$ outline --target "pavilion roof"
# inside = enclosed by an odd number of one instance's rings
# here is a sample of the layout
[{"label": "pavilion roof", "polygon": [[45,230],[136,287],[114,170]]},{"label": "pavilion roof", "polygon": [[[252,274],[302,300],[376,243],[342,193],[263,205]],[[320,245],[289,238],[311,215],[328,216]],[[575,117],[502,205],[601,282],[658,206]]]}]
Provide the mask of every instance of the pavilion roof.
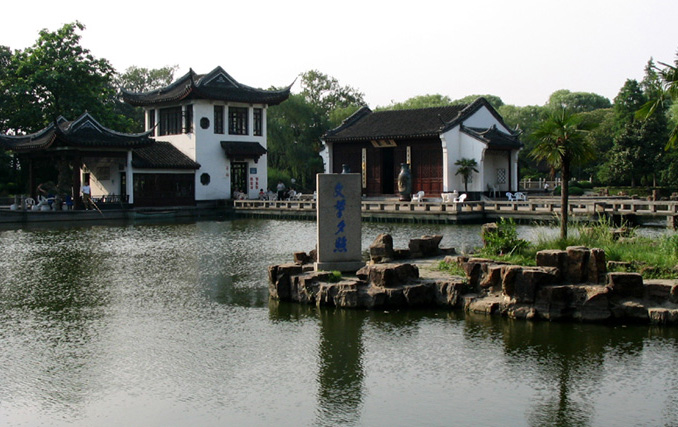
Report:
[{"label": "pavilion roof", "polygon": [[8,150],[20,153],[43,151],[51,148],[64,147],[82,149],[128,149],[142,147],[153,144],[153,139],[150,137],[152,130],[142,133],[133,134],[117,132],[103,126],[88,113],[84,113],[74,121],[69,121],[60,116],[52,123],[40,131],[31,134],[18,136],[6,135],[0,135],[0,146]]},{"label": "pavilion roof", "polygon": [[192,69],[186,74],[167,86],[156,90],[141,93],[128,91],[123,89],[123,99],[128,103],[135,106],[149,106],[175,103],[187,99],[202,99],[274,105],[276,105],[288,99],[290,93],[291,85],[281,90],[265,90],[255,88],[239,83],[221,68],[217,67],[208,74],[197,74]]}]

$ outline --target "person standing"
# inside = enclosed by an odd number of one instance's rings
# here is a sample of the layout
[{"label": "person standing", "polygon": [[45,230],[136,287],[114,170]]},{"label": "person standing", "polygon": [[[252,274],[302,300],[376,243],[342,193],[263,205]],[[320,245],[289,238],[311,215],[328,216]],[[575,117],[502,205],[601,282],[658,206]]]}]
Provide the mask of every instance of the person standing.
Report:
[{"label": "person standing", "polygon": [[286,188],[283,182],[281,181],[279,181],[276,188],[277,190],[277,200],[281,201],[285,199],[285,190]]},{"label": "person standing", "polygon": [[89,210],[91,205],[92,205],[91,194],[91,188],[89,184],[89,182],[85,182],[85,183],[81,189],[83,201],[84,207],[85,205],[86,210]]}]

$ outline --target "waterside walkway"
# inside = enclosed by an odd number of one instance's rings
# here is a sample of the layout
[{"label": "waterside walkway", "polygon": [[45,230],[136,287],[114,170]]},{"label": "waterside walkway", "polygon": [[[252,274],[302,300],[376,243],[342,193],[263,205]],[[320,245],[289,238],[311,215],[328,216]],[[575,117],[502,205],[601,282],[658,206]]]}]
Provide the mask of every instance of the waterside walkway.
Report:
[{"label": "waterside walkway", "polygon": [[[363,199],[361,207],[363,221],[458,223],[477,223],[495,221],[502,217],[514,219],[518,221],[553,221],[557,219],[561,209],[561,201],[559,197],[535,197],[527,201],[512,201],[487,199],[460,203],[444,203],[439,199],[432,199],[420,202],[402,202],[395,198],[371,199]],[[632,224],[663,225],[673,228],[678,227],[678,201],[654,201],[631,199],[582,197],[569,199],[569,213],[574,220],[597,220],[600,215],[608,216],[617,221],[623,219]],[[233,205],[238,215],[252,217],[273,217],[291,219],[314,219],[316,214],[316,202],[311,200],[270,201],[250,200],[236,200]]]}]

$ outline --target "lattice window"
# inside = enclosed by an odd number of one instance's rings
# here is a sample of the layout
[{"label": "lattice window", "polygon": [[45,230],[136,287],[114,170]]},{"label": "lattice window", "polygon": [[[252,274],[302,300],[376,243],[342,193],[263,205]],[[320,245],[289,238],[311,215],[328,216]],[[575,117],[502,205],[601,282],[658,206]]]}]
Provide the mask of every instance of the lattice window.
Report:
[{"label": "lattice window", "polygon": [[253,132],[255,136],[262,136],[263,134],[263,109],[259,108],[254,108],[253,111],[253,128],[254,126]]},{"label": "lattice window", "polygon": [[500,184],[505,184],[506,182],[506,174],[507,176],[506,169],[504,168],[497,168],[497,174],[496,172],[497,179],[497,183]]},{"label": "lattice window", "polygon": [[236,135],[248,135],[248,108],[244,107],[229,107],[229,134]]},{"label": "lattice window", "polygon": [[224,106],[220,105],[214,105],[214,134],[224,134]]}]

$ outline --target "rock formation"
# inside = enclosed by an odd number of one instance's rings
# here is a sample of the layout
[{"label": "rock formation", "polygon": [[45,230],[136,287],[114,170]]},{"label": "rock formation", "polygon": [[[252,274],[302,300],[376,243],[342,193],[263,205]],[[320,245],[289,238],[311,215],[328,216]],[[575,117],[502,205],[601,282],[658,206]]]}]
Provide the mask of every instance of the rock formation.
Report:
[{"label": "rock formation", "polygon": [[[604,250],[577,246],[561,250],[540,251],[536,257],[536,266],[511,265],[487,259],[445,255],[443,262],[456,263],[465,271],[465,277],[454,276],[441,272],[433,277],[421,277],[417,263],[394,262],[398,250],[394,249],[390,235],[380,235],[370,247],[370,262],[351,276],[334,283],[330,282],[330,272],[313,272],[313,266],[299,262],[313,257],[294,254],[298,263],[269,266],[270,294],[272,298],[302,303],[350,308],[381,309],[416,307],[445,307],[522,319],[542,319],[552,321],[616,322],[634,322],[678,325],[678,280],[643,280],[641,274],[615,272],[607,273]],[[440,256],[438,245],[442,236],[425,236],[421,239],[413,239],[405,253],[411,256]]]}]

